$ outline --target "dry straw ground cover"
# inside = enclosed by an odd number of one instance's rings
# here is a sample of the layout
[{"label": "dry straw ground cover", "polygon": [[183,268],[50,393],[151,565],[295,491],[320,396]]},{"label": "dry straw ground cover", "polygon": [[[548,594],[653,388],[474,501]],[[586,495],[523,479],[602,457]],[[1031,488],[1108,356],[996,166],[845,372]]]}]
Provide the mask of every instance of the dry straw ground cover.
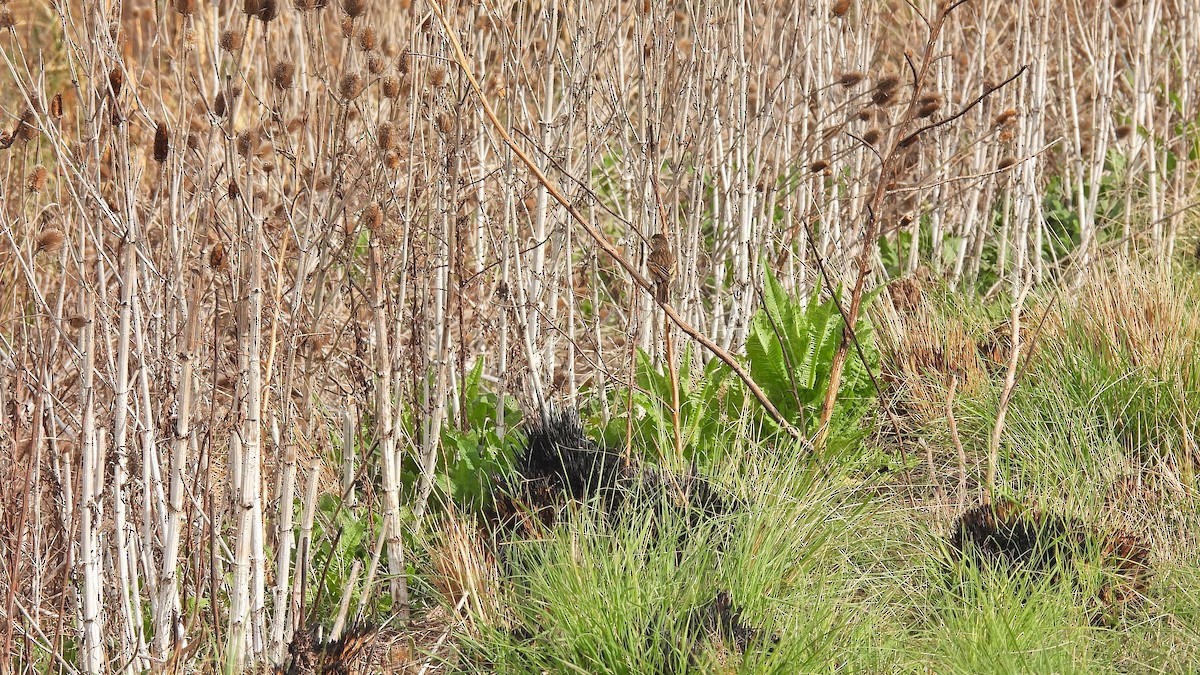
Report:
[{"label": "dry straw ground cover", "polygon": [[[726,669],[972,670],[976,653],[932,630],[932,619],[987,642],[1005,620],[1019,634],[1074,640],[1073,629],[1043,631],[1020,602],[945,593],[920,562],[985,485],[1146,535],[1166,567],[1173,600],[1157,604],[1119,659],[1105,634],[1070,654],[1011,645],[1016,666],[1188,670],[1200,584],[1194,566],[1197,371],[1195,281],[1200,5],[1186,0],[886,0],[402,1],[356,0],[11,0],[0,3],[0,632],[3,673],[321,668],[295,655],[307,639],[320,660],[345,647],[361,669],[638,671],[671,661],[631,661],[644,636],[583,647],[591,618],[554,612],[587,596],[579,586],[513,571],[608,557],[575,538],[599,525],[576,513],[534,551],[494,552],[471,522],[495,475],[510,468],[519,413],[580,405],[609,443],[668,464],[695,463],[783,521],[753,513],[742,581],[728,580],[725,612],[767,623],[780,646],[756,661],[735,645],[716,660]],[[839,297],[836,352],[819,367],[814,401],[770,399],[743,355],[763,310],[767,270],[797,299]],[[851,430],[834,424],[835,398],[872,357],[841,327],[869,323],[884,354],[877,399]],[[682,428],[697,401],[732,401],[730,390],[746,394],[722,412],[719,457],[697,451],[708,422]],[[833,598],[797,580],[818,572],[846,593],[809,625],[775,604]],[[831,637],[844,627],[857,656],[787,638],[803,627]],[[698,543],[695,554],[641,558],[678,571],[713,567]],[[948,602],[1000,602],[995,626]],[[708,390],[695,383],[724,359],[735,375]],[[657,241],[676,262],[646,266]],[[864,456],[893,468],[867,481]],[[679,648],[683,664],[702,669],[695,649]],[[640,432],[646,419],[665,420],[654,439]],[[823,531],[823,514],[853,530]],[[540,616],[517,607],[544,601]]]}]

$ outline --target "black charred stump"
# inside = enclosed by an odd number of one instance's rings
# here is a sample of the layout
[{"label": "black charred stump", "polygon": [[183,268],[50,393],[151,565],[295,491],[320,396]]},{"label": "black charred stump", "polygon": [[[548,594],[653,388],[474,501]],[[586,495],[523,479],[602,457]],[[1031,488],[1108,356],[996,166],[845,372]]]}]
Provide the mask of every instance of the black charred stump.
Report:
[{"label": "black charred stump", "polygon": [[1072,557],[1072,552],[1077,545],[1082,526],[1080,522],[1045,514],[1039,511],[1027,511],[1019,503],[1003,499],[988,505],[976,506],[963,514],[957,521],[950,542],[961,555],[972,552],[985,562],[1005,564],[1010,567],[1040,572],[1052,571],[1056,564]]},{"label": "black charred stump", "polygon": [[973,507],[959,517],[950,536],[950,543],[957,559],[969,559],[993,568],[1028,573],[1035,577],[1049,576],[1080,586],[1074,563],[1099,557],[1104,580],[1090,600],[1092,624],[1109,625],[1143,602],[1151,574],[1149,547],[1139,537],[1123,532],[1105,533],[1090,527],[1078,519],[1063,517],[1028,508],[1015,501],[1002,499],[989,504]]},{"label": "black charred stump", "polygon": [[711,482],[692,467],[687,473],[676,473],[626,460],[587,437],[576,410],[551,410],[541,421],[528,428],[523,452],[516,459],[514,477],[503,485],[497,497],[493,520],[511,526],[516,520],[529,528],[535,519],[548,527],[556,520],[559,509],[569,501],[592,504],[612,518],[631,508],[658,512],[666,505],[687,514],[689,524],[730,513],[731,505]]},{"label": "black charred stump", "polygon": [[[746,622],[740,607],[734,603],[729,592],[721,590],[712,600],[697,607],[688,614],[680,632],[647,632],[648,647],[661,649],[664,659],[664,672],[695,672],[704,667],[704,646],[716,643],[728,650],[744,653],[754,647],[769,649],[779,642],[778,636],[764,634],[762,630]],[[678,662],[680,656],[686,656],[686,668]]]},{"label": "black charred stump", "polygon": [[372,627],[361,625],[349,628],[338,640],[322,641],[315,627],[303,627],[297,630],[288,646],[288,657],[286,663],[274,669],[277,675],[348,675],[352,673],[369,672],[372,648],[378,631]]}]

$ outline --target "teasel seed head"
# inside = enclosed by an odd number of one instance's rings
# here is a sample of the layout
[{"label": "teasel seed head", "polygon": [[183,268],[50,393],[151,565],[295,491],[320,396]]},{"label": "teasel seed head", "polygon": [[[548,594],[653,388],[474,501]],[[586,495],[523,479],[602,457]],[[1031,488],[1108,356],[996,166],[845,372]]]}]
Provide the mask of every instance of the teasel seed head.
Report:
[{"label": "teasel seed head", "polygon": [[278,0],[257,0],[259,5],[258,11],[253,15],[264,23],[268,23],[278,17],[279,10],[278,5]]},{"label": "teasel seed head", "polygon": [[280,61],[275,64],[272,70],[272,80],[275,86],[280,89],[288,89],[292,87],[295,73],[295,65],[290,61]]},{"label": "teasel seed head", "polygon": [[397,69],[402,74],[407,74],[410,70],[412,57],[410,53],[407,49],[397,58]]},{"label": "teasel seed head", "polygon": [[840,85],[847,88],[855,86],[864,80],[866,76],[862,73],[857,71],[847,71],[839,75],[838,80]]},{"label": "teasel seed head", "polygon": [[62,248],[65,238],[63,232],[53,228],[45,230],[38,234],[35,240],[35,253],[46,253],[52,255],[57,254]]},{"label": "teasel seed head", "polygon": [[383,95],[389,98],[395,98],[400,97],[400,79],[393,77],[389,75],[383,78]]},{"label": "teasel seed head", "polygon": [[169,135],[166,123],[158,122],[156,128],[153,149],[153,156],[155,161],[160,164],[167,161],[169,154]]},{"label": "teasel seed head", "polygon": [[378,231],[383,221],[383,210],[381,206],[378,202],[372,202],[363,212],[360,219],[362,226],[374,233]]},{"label": "teasel seed head", "polygon": [[378,132],[378,145],[381,150],[386,152],[394,148],[396,144],[398,136],[394,125],[390,122],[383,122],[380,126]]},{"label": "teasel seed head", "polygon": [[214,100],[213,109],[214,114],[219,117],[224,117],[227,111],[227,104],[224,92],[219,90]]},{"label": "teasel seed head", "polygon": [[43,165],[37,165],[29,173],[27,181],[27,189],[33,193],[40,193],[45,187],[48,177],[48,171]]},{"label": "teasel seed head", "polygon": [[862,139],[867,143],[874,146],[880,139],[882,135],[882,130],[877,127],[872,127],[863,134]]},{"label": "teasel seed head", "polygon": [[220,270],[224,268],[225,262],[225,247],[223,243],[218,241],[219,242],[214,243],[210,251],[209,258],[209,263],[210,267],[216,270]]},{"label": "teasel seed head", "polygon": [[4,6],[0,6],[0,30],[15,28],[16,22],[13,11],[6,5]]},{"label": "teasel seed head", "polygon": [[358,45],[361,51],[368,52],[372,51],[377,46],[377,35],[374,27],[366,26],[358,35]]},{"label": "teasel seed head", "polygon": [[174,0],[174,7],[176,11],[185,16],[190,16],[195,13],[197,5],[196,0]]},{"label": "teasel seed head", "polygon": [[341,98],[347,101],[353,100],[361,94],[364,84],[363,77],[357,73],[348,73],[341,78],[339,85],[339,94]]},{"label": "teasel seed head", "polygon": [[993,127],[997,128],[1005,126],[1013,120],[1018,115],[1017,110],[1013,108],[1009,108],[997,115],[993,121]]},{"label": "teasel seed head", "polygon": [[367,9],[365,0],[343,0],[342,5],[344,12],[352,19],[363,15]]},{"label": "teasel seed head", "polygon": [[186,145],[188,149],[194,151],[198,151],[200,147],[199,138],[198,133],[188,133],[186,137]]},{"label": "teasel seed head", "polygon": [[384,158],[384,166],[390,170],[394,170],[398,169],[401,163],[401,159],[398,153],[394,152],[388,152]]},{"label": "teasel seed head", "polygon": [[896,89],[899,84],[899,77],[893,74],[894,75],[885,75],[876,81],[875,87],[876,91],[883,92],[890,92]]},{"label": "teasel seed head", "polygon": [[454,129],[454,120],[453,116],[446,112],[441,112],[435,118],[435,124],[438,131],[445,135],[450,135]]},{"label": "teasel seed head", "polygon": [[236,141],[236,147],[238,154],[244,157],[249,157],[257,148],[257,141],[256,134],[249,130],[245,130],[238,135]]},{"label": "teasel seed head", "polygon": [[124,74],[119,66],[111,69],[108,75],[110,93],[114,99],[120,95],[124,82]]},{"label": "teasel seed head", "polygon": [[219,44],[220,48],[228,52],[232,52],[240,50],[243,44],[244,34],[233,29],[226,29],[221,32],[219,39]]},{"label": "teasel seed head", "polygon": [[36,116],[32,108],[26,108],[18,122],[16,129],[13,134],[13,139],[28,142],[37,137],[38,131],[36,125]]},{"label": "teasel seed head", "polygon": [[429,71],[429,80],[432,85],[440,87],[446,83],[447,75],[447,69],[441,66],[436,66]]},{"label": "teasel seed head", "polygon": [[368,72],[373,75],[378,75],[382,73],[385,67],[385,63],[383,57],[377,53],[372,53],[368,55],[367,65]]}]

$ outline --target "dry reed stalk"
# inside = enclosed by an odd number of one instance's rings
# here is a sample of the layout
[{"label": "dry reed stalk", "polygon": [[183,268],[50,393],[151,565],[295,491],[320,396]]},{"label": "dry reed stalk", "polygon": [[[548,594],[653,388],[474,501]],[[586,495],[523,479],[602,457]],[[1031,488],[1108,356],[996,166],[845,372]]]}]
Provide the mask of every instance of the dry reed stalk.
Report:
[{"label": "dry reed stalk", "polygon": [[988,459],[984,487],[984,504],[991,504],[994,495],[996,475],[998,467],[1000,443],[1004,428],[1008,407],[1017,383],[1018,369],[1021,351],[1021,315],[1026,297],[1032,288],[1032,282],[1027,282],[1012,302],[1010,317],[1011,327],[1011,348],[1003,387],[995,421],[989,441]]},{"label": "dry reed stalk", "polygon": [[[404,544],[400,511],[401,467],[396,441],[394,414],[392,409],[393,393],[392,359],[387,339],[389,323],[384,293],[385,280],[381,253],[373,240],[370,261],[373,294],[372,301],[372,313],[378,340],[375,351],[375,391],[376,437],[382,462],[382,477],[384,496],[384,530],[386,534],[391,598],[401,609],[402,614],[407,612],[408,598]],[[368,586],[374,576],[374,563],[368,574]]]}]

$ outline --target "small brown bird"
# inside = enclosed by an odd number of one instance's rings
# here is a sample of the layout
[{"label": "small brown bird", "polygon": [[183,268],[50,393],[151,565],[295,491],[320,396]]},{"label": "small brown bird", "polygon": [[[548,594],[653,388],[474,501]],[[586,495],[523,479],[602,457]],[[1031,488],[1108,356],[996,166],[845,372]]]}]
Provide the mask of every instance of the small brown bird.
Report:
[{"label": "small brown bird", "polygon": [[655,284],[655,300],[660,303],[666,303],[669,297],[670,285],[675,273],[676,259],[666,235],[660,233],[654,235],[651,239],[651,249],[647,261],[647,268],[651,279]]}]

